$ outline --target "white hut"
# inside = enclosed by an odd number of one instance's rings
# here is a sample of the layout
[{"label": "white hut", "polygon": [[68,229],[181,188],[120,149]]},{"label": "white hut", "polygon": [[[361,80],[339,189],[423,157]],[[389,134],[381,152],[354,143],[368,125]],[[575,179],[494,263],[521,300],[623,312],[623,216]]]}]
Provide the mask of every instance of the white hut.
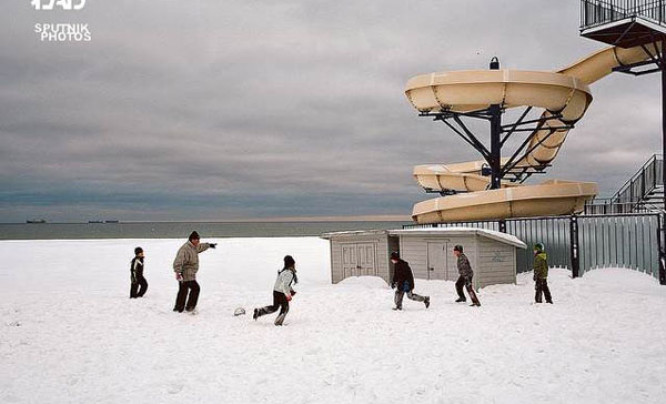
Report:
[{"label": "white hut", "polygon": [[393,273],[393,269],[389,259],[390,252],[398,251],[403,259],[408,262],[416,278],[455,281],[458,275],[453,248],[456,244],[462,245],[475,273],[474,279],[475,289],[479,289],[491,284],[516,283],[516,248],[526,248],[525,244],[514,236],[490,230],[471,228],[423,228],[417,229],[364,231],[326,233],[320,236],[330,241],[332,282],[337,283],[350,276],[379,276],[389,283]]}]

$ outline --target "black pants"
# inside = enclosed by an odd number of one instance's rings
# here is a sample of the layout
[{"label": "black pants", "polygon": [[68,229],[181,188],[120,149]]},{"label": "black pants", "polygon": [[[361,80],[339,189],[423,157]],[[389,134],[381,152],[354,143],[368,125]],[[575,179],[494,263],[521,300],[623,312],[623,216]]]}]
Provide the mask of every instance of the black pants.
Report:
[{"label": "black pants", "polygon": [[148,286],[146,279],[142,275],[138,275],[135,282],[131,282],[130,293],[130,298],[134,298],[141,297],[146,293]]},{"label": "black pants", "polygon": [[[183,312],[183,310],[190,311],[195,310],[200,292],[200,285],[195,281],[185,281],[179,282],[179,289],[174,309],[174,311]],[[188,290],[189,292],[189,299],[188,296]]]},{"label": "black pants", "polygon": [[535,299],[536,303],[542,303],[542,294],[545,295],[546,302],[552,304],[552,297],[549,289],[547,283],[547,279],[537,279],[535,284],[535,288],[536,292],[535,295]]},{"label": "black pants", "polygon": [[479,301],[475,292],[472,285],[472,281],[473,277],[469,277],[460,275],[458,279],[455,284],[456,290],[458,295],[461,300],[466,300],[463,290],[463,286],[465,287],[473,303],[478,304]]},{"label": "black pants", "polygon": [[289,303],[286,298],[285,294],[281,292],[273,291],[273,304],[268,306],[263,307],[258,309],[257,313],[258,317],[263,315],[268,314],[275,312],[280,308],[280,312],[277,317],[275,321],[275,325],[282,325],[283,322],[289,310]]}]

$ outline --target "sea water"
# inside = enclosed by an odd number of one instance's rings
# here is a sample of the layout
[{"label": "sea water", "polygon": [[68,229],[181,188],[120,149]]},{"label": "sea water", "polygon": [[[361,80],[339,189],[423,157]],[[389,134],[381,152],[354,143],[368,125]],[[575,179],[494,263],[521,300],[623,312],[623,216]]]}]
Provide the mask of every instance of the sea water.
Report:
[{"label": "sea water", "polygon": [[118,239],[153,238],[186,238],[192,231],[196,231],[201,235],[202,239],[228,237],[250,237],[317,236],[326,232],[361,230],[375,230],[398,229],[411,222],[359,222],[354,222],[131,222],[109,223],[36,223],[0,224],[0,240],[77,239],[101,239],[105,238]]}]

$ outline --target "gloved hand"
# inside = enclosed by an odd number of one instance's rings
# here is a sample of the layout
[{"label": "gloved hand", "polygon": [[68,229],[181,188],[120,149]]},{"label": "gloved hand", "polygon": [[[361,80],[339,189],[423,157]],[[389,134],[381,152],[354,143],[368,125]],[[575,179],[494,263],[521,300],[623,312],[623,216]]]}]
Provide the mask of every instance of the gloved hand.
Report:
[{"label": "gloved hand", "polygon": [[176,273],[175,276],[176,280],[180,282],[184,281],[183,280],[182,274],[180,273]]},{"label": "gloved hand", "polygon": [[291,293],[292,298],[294,296],[296,295],[294,294],[298,293],[294,290],[292,290]]},{"label": "gloved hand", "polygon": [[391,282],[391,289],[395,289],[396,287],[396,285],[394,281],[392,284]]},{"label": "gloved hand", "polygon": [[292,295],[290,294],[285,294],[286,298],[286,299],[288,302],[292,300]]},{"label": "gloved hand", "polygon": [[217,244],[218,243],[209,243],[209,247],[213,249],[215,249]]}]

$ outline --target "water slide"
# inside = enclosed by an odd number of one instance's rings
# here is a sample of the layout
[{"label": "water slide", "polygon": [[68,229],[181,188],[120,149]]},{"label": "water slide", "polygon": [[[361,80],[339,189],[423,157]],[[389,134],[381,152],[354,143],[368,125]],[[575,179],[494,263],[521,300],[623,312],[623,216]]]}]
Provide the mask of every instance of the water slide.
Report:
[{"label": "water slide", "polygon": [[[526,148],[526,152],[511,169],[517,171],[528,169],[542,171],[554,160],[566,139],[569,129],[563,128],[581,119],[592,101],[589,85],[611,73],[615,67],[647,60],[656,53],[654,45],[644,47],[624,48],[612,47],[600,50],[566,68],[555,72],[508,70],[476,70],[433,73],[413,77],[407,83],[405,94],[415,109],[422,113],[445,111],[465,113],[487,109],[491,104],[500,104],[503,108],[532,107],[543,109],[542,118],[550,118],[538,130]],[[536,185],[526,185],[503,180],[500,189],[488,190],[491,178],[482,174],[486,160],[452,164],[432,164],[415,166],[413,174],[416,180],[427,191],[452,193],[456,194],[416,203],[413,210],[413,219],[419,223],[431,223],[473,220],[487,220],[517,217],[568,214],[581,212],[586,201],[598,194],[597,183],[552,180]],[[508,158],[502,158],[501,165],[507,164]]]}]

